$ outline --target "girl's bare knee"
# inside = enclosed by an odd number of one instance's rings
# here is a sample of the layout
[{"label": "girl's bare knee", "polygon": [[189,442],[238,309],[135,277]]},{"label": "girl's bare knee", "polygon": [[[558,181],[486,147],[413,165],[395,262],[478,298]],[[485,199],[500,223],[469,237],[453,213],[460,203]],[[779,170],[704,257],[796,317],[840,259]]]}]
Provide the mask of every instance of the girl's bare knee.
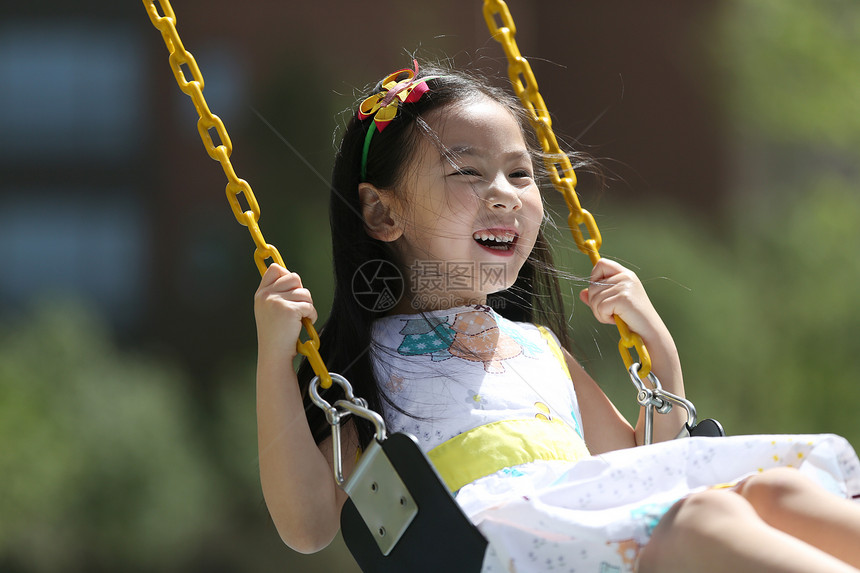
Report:
[{"label": "girl's bare knee", "polygon": [[639,569],[640,573],[696,570],[696,565],[709,551],[721,545],[720,541],[732,530],[732,524],[742,520],[757,519],[755,512],[747,501],[735,493],[727,490],[708,490],[689,496],[671,508],[656,527],[650,540],[641,553],[639,561]]},{"label": "girl's bare knee", "polygon": [[702,492],[690,495],[678,504],[678,514],[675,520],[676,530],[682,532],[687,538],[700,537],[711,537],[715,531],[721,531],[727,521],[750,518],[754,513],[748,502],[730,490],[707,490]]},{"label": "girl's bare knee", "polygon": [[744,481],[738,489],[738,493],[745,498],[765,521],[779,513],[786,505],[790,505],[792,497],[810,490],[812,482],[795,469],[782,467],[771,469],[751,477]]}]

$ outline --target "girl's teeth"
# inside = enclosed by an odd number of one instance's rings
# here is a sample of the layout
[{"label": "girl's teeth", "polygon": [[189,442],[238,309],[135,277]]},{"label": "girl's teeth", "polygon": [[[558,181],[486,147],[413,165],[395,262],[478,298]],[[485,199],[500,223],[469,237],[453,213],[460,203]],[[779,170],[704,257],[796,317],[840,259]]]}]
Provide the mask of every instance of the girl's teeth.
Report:
[{"label": "girl's teeth", "polygon": [[512,242],[513,238],[512,236],[508,235],[501,237],[485,233],[476,233],[475,237],[481,240],[488,241],[492,241],[500,243],[508,243]]}]

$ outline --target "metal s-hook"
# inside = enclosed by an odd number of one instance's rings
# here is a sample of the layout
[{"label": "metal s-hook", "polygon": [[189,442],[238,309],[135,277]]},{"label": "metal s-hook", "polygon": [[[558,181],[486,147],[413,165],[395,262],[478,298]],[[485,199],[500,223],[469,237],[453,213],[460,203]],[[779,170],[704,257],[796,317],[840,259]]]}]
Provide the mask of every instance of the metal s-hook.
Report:
[{"label": "metal s-hook", "polygon": [[655,410],[661,414],[668,414],[675,404],[682,407],[687,411],[687,421],[685,425],[680,431],[676,438],[690,436],[690,430],[697,424],[697,415],[695,407],[692,402],[667,391],[663,390],[658,378],[650,371],[646,377],[653,387],[648,387],[639,375],[641,364],[635,363],[630,366],[629,371],[631,381],[638,391],[637,396],[637,402],[645,408],[645,421],[644,442],[646,446],[653,442],[653,420]]},{"label": "metal s-hook", "polygon": [[320,395],[321,380],[319,376],[315,376],[309,383],[309,392],[312,402],[318,407],[324,411],[328,422],[332,427],[333,461],[333,469],[335,480],[340,487],[344,487],[346,481],[343,475],[343,470],[341,446],[341,420],[351,414],[365,419],[373,423],[376,430],[375,439],[380,442],[386,439],[386,430],[384,421],[380,414],[368,408],[366,400],[355,396],[351,384],[342,376],[335,373],[330,373],[331,379],[343,389],[346,398],[338,400],[332,405]]}]

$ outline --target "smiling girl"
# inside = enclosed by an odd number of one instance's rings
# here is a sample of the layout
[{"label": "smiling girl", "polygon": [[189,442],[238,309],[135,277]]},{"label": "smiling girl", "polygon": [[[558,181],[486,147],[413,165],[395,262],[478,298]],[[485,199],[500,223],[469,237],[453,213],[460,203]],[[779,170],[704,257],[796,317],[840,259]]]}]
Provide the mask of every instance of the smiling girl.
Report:
[{"label": "smiling girl", "polygon": [[[484,571],[789,571],[856,571],[860,564],[860,507],[847,499],[860,494],[860,465],[851,447],[837,436],[781,436],[672,440],[686,419],[678,409],[655,420],[654,445],[642,447],[644,415],[632,427],[570,353],[558,281],[542,230],[544,215],[533,148],[524,114],[514,97],[460,72],[414,66],[385,77],[364,100],[347,127],[334,165],[331,202],[335,295],[331,313],[320,334],[321,352],[331,370],[349,378],[357,394],[384,416],[388,430],[413,433],[464,510],[489,540]],[[260,469],[266,503],[285,543],[302,552],[313,552],[327,545],[335,535],[345,494],[332,478],[329,424],[306,396],[312,372],[306,361],[296,374],[291,367],[303,318],[318,318],[311,297],[298,275],[274,264],[266,271],[255,299],[259,343],[257,380]],[[685,396],[680,363],[674,341],[634,274],[617,263],[601,259],[580,296],[601,322],[612,323],[617,315],[642,337],[652,357],[652,370],[669,393]],[[359,304],[352,284],[362,264],[383,263],[396,271],[408,287],[399,299],[378,307]],[[344,426],[344,472],[348,476],[358,451],[372,439],[372,429],[349,418]]]}]

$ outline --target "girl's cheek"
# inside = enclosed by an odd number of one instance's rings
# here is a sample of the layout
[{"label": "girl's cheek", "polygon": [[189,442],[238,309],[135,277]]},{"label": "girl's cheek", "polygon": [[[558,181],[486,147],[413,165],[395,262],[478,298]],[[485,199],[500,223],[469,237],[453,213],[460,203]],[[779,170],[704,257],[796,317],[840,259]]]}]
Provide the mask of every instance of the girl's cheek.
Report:
[{"label": "girl's cheek", "polygon": [[456,210],[460,210],[472,208],[479,203],[479,197],[476,191],[470,185],[461,185],[456,187],[452,187],[448,195],[450,199],[450,203]]}]

